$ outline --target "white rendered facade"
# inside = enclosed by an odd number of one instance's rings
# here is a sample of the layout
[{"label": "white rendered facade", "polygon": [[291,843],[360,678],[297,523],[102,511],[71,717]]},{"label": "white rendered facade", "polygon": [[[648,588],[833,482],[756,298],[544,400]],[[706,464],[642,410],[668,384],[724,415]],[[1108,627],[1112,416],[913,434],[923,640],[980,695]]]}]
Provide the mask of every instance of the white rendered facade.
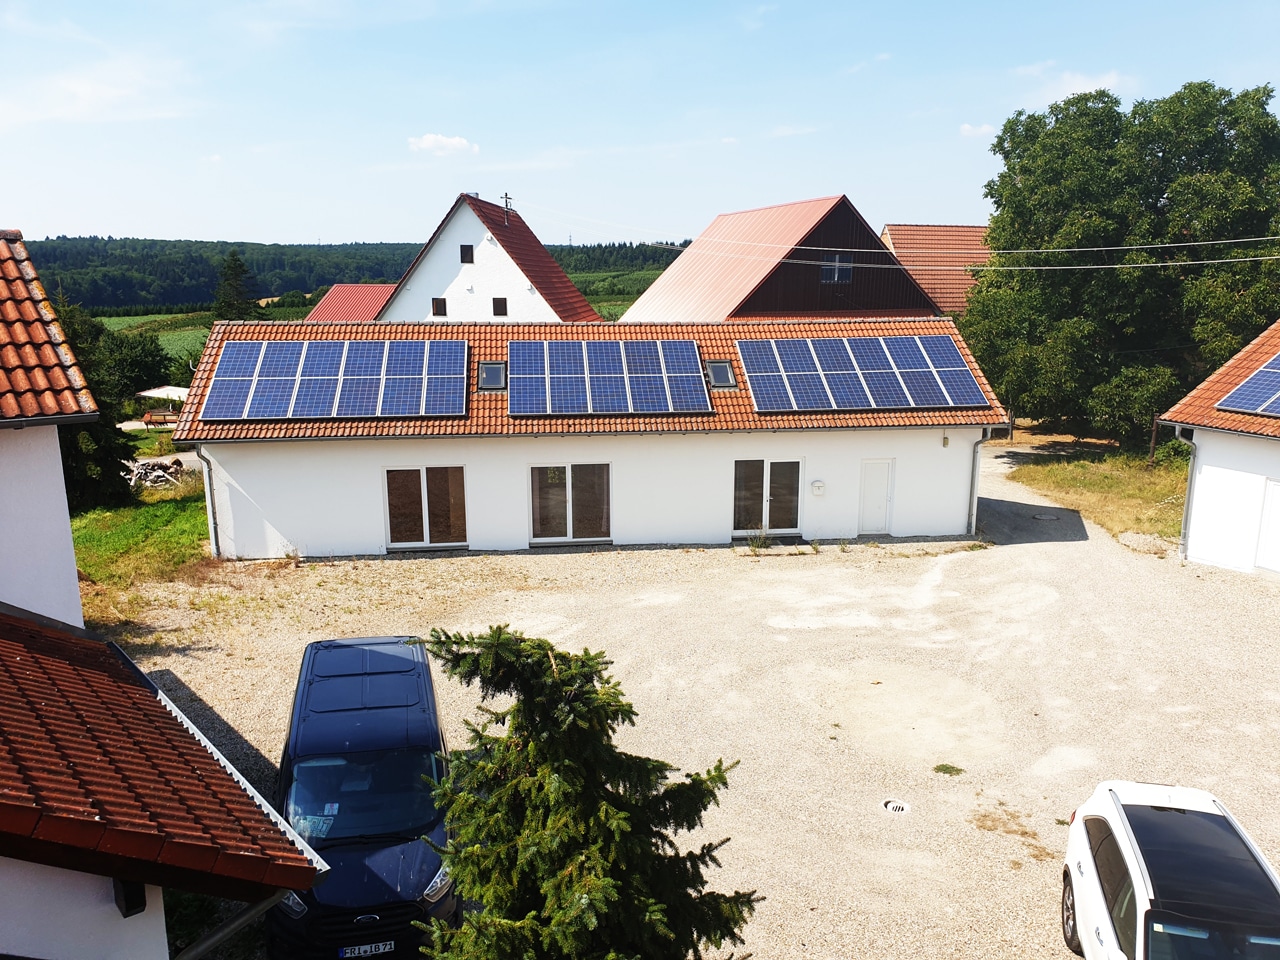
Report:
[{"label": "white rendered facade", "polygon": [[[379,319],[390,322],[448,321],[468,323],[505,322],[556,323],[560,318],[478,216],[465,204],[458,204],[449,219],[441,228],[426,253],[403,279]],[[507,314],[494,316],[494,298],[504,299]],[[442,315],[433,315],[433,299],[444,299],[446,312]],[[470,246],[473,263],[462,262],[461,247]]]},{"label": "white rendered facade", "polygon": [[876,534],[899,537],[962,535],[969,532],[976,488],[976,444],[984,437],[981,426],[907,429],[819,429],[682,434],[338,440],[205,443],[200,450],[210,467],[206,487],[220,555],[229,558],[371,555],[391,550],[386,471],[436,467],[463,467],[467,547],[474,550],[525,550],[533,540],[533,468],[608,463],[611,544],[725,544],[734,536],[735,462],[799,463],[797,526],[776,531],[824,541]]},{"label": "white rendered facade", "polygon": [[161,887],[146,885],[146,908],[130,918],[123,918],[116,904],[111,878],[2,857],[0,859],[0,951],[0,955],[56,960],[165,960],[169,956]]},{"label": "white rendered facade", "polygon": [[0,431],[0,601],[76,626],[84,626],[59,444],[56,425],[41,425]]},{"label": "white rendered facade", "polygon": [[1188,508],[1184,533],[1186,557],[1191,560],[1242,571],[1265,569],[1280,572],[1280,439],[1199,428],[1194,431],[1195,454],[1188,486]]}]

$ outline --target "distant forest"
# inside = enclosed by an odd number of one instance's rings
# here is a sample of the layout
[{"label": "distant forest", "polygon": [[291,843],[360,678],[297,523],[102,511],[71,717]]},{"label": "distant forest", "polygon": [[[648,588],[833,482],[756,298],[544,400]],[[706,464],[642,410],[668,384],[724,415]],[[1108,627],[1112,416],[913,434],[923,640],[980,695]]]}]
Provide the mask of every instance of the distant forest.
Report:
[{"label": "distant forest", "polygon": [[[396,282],[421,248],[421,243],[275,244],[60,236],[26,243],[50,296],[61,290],[69,302],[80,305],[99,316],[125,316],[203,310],[212,303],[218,279],[218,266],[229,251],[235,248],[257,279],[261,297],[279,296],[295,289],[308,293],[333,283]],[[678,255],[678,250],[644,244],[614,243],[583,246],[551,245],[547,249],[588,296],[617,294],[635,296]],[[621,275],[632,273],[647,275],[627,283]]]}]

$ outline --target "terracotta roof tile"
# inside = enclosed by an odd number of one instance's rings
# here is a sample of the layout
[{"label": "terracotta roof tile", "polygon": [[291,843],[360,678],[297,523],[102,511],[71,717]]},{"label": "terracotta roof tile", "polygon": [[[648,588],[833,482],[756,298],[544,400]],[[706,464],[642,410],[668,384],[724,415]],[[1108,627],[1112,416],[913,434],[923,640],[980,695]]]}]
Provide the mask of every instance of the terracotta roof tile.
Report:
[{"label": "terracotta roof tile", "polygon": [[887,224],[880,235],[882,239],[917,282],[944,313],[954,316],[965,312],[967,293],[975,282],[974,276],[963,268],[986,263],[991,254],[985,243],[986,227],[969,225],[939,225]]},{"label": "terracotta roof tile", "polygon": [[285,881],[294,889],[307,889],[317,873],[312,851],[294,843],[269,811],[259,806],[159,696],[155,687],[117,648],[81,632],[27,619],[11,608],[0,608],[0,847],[25,859],[59,864],[70,846],[78,851],[77,869],[203,890],[238,899],[256,899],[269,893],[271,885]]},{"label": "terracotta roof tile", "polygon": [[97,405],[84,383],[83,376],[30,261],[20,231],[2,230],[0,236],[0,295],[0,377],[0,421],[77,414],[97,414]]},{"label": "terracotta roof tile", "polygon": [[313,323],[330,322],[371,322],[378,314],[396,288],[397,284],[371,284],[343,283],[333,285],[306,317],[307,322]]},{"label": "terracotta roof tile", "polygon": [[1193,390],[1160,418],[1163,422],[1237,432],[1267,437],[1280,438],[1280,417],[1218,410],[1216,405],[1235,389],[1280,352],[1280,320],[1271,326]]},{"label": "terracotta roof tile", "polygon": [[[932,318],[719,323],[709,324],[598,323],[592,324],[461,324],[439,323],[387,324],[218,324],[209,337],[175,433],[175,439],[189,442],[366,437],[514,436],[518,435],[687,432],[1004,424],[1008,418],[951,319]],[[204,421],[197,418],[224,343],[237,340],[314,340],[434,339],[468,341],[471,385],[467,415],[463,417],[375,418],[356,419]],[[734,341],[748,339],[898,335],[943,335],[953,337],[988,399],[991,407],[818,413],[758,414],[754,410]],[[703,359],[728,359],[734,366],[738,389],[709,391],[714,411],[706,414],[599,416],[509,416],[506,394],[474,390],[479,361],[506,360],[508,340],[614,340],[618,339],[694,339]]]}]

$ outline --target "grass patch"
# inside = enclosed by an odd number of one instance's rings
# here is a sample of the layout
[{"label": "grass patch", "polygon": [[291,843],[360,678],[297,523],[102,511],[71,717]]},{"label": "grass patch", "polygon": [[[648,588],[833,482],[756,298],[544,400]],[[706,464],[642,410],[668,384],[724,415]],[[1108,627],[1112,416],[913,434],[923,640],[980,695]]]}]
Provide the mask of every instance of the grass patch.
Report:
[{"label": "grass patch", "polygon": [[102,323],[109,329],[113,331],[125,330],[140,326],[147,325],[160,321],[168,321],[183,315],[165,314],[160,314],[123,317],[112,317],[100,318]]},{"label": "grass patch", "polygon": [[135,431],[125,431],[126,440],[133,449],[135,457],[148,457],[171,456],[177,452],[172,440],[172,429],[155,428],[151,430]]},{"label": "grass patch", "polygon": [[933,768],[933,772],[949,776],[958,776],[964,773],[964,769],[947,763],[940,763]]},{"label": "grass patch", "polygon": [[144,490],[141,496],[150,501],[115,509],[95,509],[74,517],[71,523],[78,568],[95,583],[124,588],[142,580],[172,580],[184,568],[204,559],[204,542],[209,536],[202,484],[199,475],[192,473],[180,484],[172,488]]},{"label": "grass patch", "polygon": [[1051,497],[1065,507],[1076,510],[1114,535],[1129,531],[1171,538],[1180,536],[1187,481],[1187,464],[1176,459],[1159,462],[1149,469],[1145,458],[1133,455],[1084,453],[1062,456],[1039,455],[1010,472],[1009,477]]},{"label": "grass patch", "polygon": [[208,329],[195,329],[159,333],[158,338],[163,349],[172,357],[179,358],[193,354],[197,355],[202,351],[210,332]]}]

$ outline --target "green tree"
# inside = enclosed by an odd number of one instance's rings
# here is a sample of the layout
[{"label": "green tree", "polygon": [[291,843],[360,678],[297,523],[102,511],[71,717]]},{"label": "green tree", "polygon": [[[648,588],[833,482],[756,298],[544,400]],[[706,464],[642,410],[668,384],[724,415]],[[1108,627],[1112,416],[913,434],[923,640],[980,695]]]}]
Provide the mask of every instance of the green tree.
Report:
[{"label": "green tree", "polygon": [[663,960],[701,956],[703,947],[742,943],[741,931],[759,899],[754,891],[725,894],[706,890],[705,870],[720,865],[716,855],[727,839],[681,853],[674,836],[697,828],[733,769],[719,761],[708,771],[671,780],[675,768],[662,761],[623,753],[612,741],[619,726],[634,723],[636,712],[607,671],[611,663],[600,652],[567,653],[499,625],[480,637],[433,630],[426,644],[450,677],[479,686],[483,699],[512,698],[504,710],[486,709],[489,721],[470,728],[468,749],[451,753],[449,774],[437,789],[437,800],[453,836],[443,857],[463,897],[484,905],[456,930],[437,922],[426,955],[457,960],[632,960]]},{"label": "green tree", "polygon": [[984,189],[995,206],[986,241],[995,250],[1050,250],[1054,253],[996,253],[989,266],[1014,269],[981,272],[960,325],[984,370],[1013,413],[1110,436],[1135,446],[1149,435],[1152,419],[1280,315],[1280,265],[1243,259],[1280,253],[1277,243],[1222,245],[1212,241],[1280,235],[1280,124],[1268,108],[1273,92],[1268,85],[1236,94],[1203,81],[1188,84],[1167,98],[1137,102],[1126,113],[1115,96],[1104,90],[1073,96],[1041,113],[1019,111],[1005,123],[992,148],[1005,167]]},{"label": "green tree", "polygon": [[215,321],[243,321],[263,318],[263,314],[258,302],[257,282],[236,250],[232,248],[219,266],[219,282],[216,289],[212,313]]}]

